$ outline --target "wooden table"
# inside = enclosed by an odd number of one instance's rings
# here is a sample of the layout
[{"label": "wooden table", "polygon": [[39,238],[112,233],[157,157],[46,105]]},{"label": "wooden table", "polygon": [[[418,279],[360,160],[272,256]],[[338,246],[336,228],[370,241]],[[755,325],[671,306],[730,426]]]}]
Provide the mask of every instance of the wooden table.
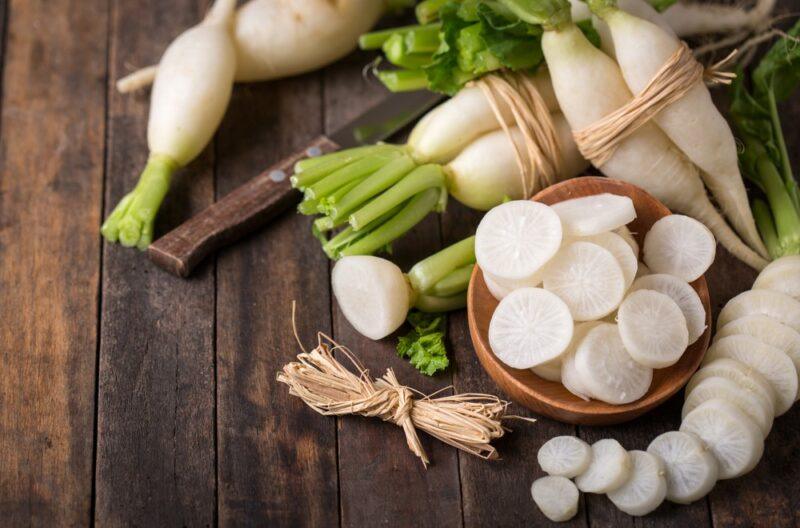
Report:
[{"label": "wooden table", "polygon": [[[202,17],[208,0],[0,0],[3,41],[0,176],[0,511],[3,526],[209,526],[213,525],[314,526],[527,526],[545,523],[528,494],[531,481],[539,474],[534,453],[545,440],[557,434],[577,434],[589,441],[612,435],[630,449],[645,448],[653,436],[678,426],[681,396],[634,423],[610,428],[578,428],[543,419],[535,424],[513,423],[514,433],[497,443],[503,460],[489,463],[422,438],[434,463],[427,471],[408,451],[400,428],[359,418],[337,420],[316,415],[275,382],[275,372],[298,352],[290,325],[291,300],[299,302],[298,332],[307,344],[322,330],[353,348],[376,374],[392,366],[402,381],[427,392],[452,384],[459,391],[498,392],[474,358],[463,312],[449,320],[452,368],[444,375],[428,380],[395,356],[392,341],[373,343],[357,335],[342,317],[329,291],[330,264],[309,232],[309,219],[291,213],[201,267],[190,280],[179,280],[153,267],[140,252],[102,243],[98,230],[102,219],[136,179],[144,161],[148,94],[119,95],[112,86],[117,77],[155,61],[169,40]],[[224,122],[211,147],[181,174],[160,215],[157,230],[165,232],[320,132],[331,130],[386,95],[379,85],[360,76],[368,56],[356,53],[338,65],[300,78],[238,87]],[[800,410],[777,419],[759,467],[746,477],[720,483],[709,497],[690,506],[665,505],[645,519],[636,520],[619,513],[604,496],[586,496],[572,526],[800,526]],[[454,203],[443,217],[432,216],[396,246],[396,258],[402,266],[470,233],[479,217]],[[709,275],[715,309],[750,284],[755,275],[722,252]],[[800,103],[785,115],[790,144],[800,146]]]}]

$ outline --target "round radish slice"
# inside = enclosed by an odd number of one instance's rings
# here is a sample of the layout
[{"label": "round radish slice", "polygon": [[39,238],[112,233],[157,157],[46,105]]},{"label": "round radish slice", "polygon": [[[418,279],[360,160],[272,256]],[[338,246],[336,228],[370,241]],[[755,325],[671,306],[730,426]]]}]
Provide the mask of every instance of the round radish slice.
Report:
[{"label": "round radish slice", "polygon": [[636,218],[636,212],[632,200],[628,197],[605,193],[602,194],[567,200],[554,204],[552,208],[558,215],[561,220],[565,235],[575,237],[588,236],[616,229],[629,223]]},{"label": "round radish slice", "polygon": [[562,522],[573,518],[578,511],[579,492],[574,483],[565,477],[555,476],[547,476],[534,481],[531,488],[531,493],[534,501],[538,507],[547,518],[555,522]]},{"label": "round radish slice", "polygon": [[592,460],[587,470],[576,478],[575,482],[579,490],[589,493],[608,493],[622,486],[630,476],[632,465],[629,454],[615,439],[603,439],[591,445]]},{"label": "round radish slice", "polygon": [[765,315],[800,332],[800,302],[787,295],[774,291],[762,289],[743,292],[730,300],[721,311],[717,321],[717,326],[721,328],[734,320],[750,315]]},{"label": "round radish slice", "polygon": [[500,279],[491,275],[491,274],[483,270],[483,277],[489,291],[497,300],[501,300],[514,290],[526,287],[538,287],[541,283],[541,278],[539,274],[535,274],[525,281],[511,281]]},{"label": "round radish slice", "polygon": [[684,316],[687,324],[689,345],[693,343],[704,333],[706,326],[706,311],[698,294],[688,283],[671,275],[663,274],[653,274],[638,278],[631,287],[631,291],[636,291],[642,289],[655,291],[667,295],[677,304]]},{"label": "round radish slice", "polygon": [[688,332],[686,320],[678,305],[667,295],[651,290],[641,289],[629,294],[619,307],[617,316],[619,332],[626,351],[639,363],[649,368],[664,368],[675,364],[682,356],[688,345]]},{"label": "round radish slice", "polygon": [[763,289],[775,291],[786,294],[800,302],[800,255],[782,257],[772,262],[760,272],[754,283],[753,289]]},{"label": "round radish slice", "polygon": [[489,274],[484,271],[483,278],[488,290],[496,300],[500,301],[502,300],[513,291],[513,288],[509,288],[501,285]]},{"label": "round radish slice", "polygon": [[733,335],[719,339],[713,344],[706,353],[703,364],[707,364],[716,359],[723,358],[733,359],[745,364],[759,373],[769,382],[776,394],[775,416],[779,416],[786,412],[793,404],[798,394],[798,375],[793,363],[786,353],[774,347],[767,345],[752,337],[744,335]]},{"label": "round radish slice", "polygon": [[719,464],[719,479],[726,479],[738,477],[752,470],[761,458],[764,447],[763,437],[757,425],[733,404],[721,399],[713,399],[703,403],[684,418],[679,431],[695,434],[708,446]]},{"label": "round radish slice", "polygon": [[692,433],[675,431],[671,431],[660,435],[653,440],[647,448],[648,452],[659,457],[664,462],[667,487],[667,500],[682,504],[688,504],[700,499],[709,493],[716,483],[718,476],[718,464],[714,456],[698,437]]},{"label": "round radish slice", "polygon": [[522,288],[511,293],[500,302],[492,317],[489,328],[489,339],[492,350],[499,359],[512,368],[524,369],[533,367],[559,357],[566,349],[573,335],[573,322],[566,304],[553,294],[542,289],[534,288]]},{"label": "round radish slice", "polygon": [[537,459],[541,469],[550,475],[572,478],[584,473],[588,468],[592,460],[592,450],[590,445],[576,436],[558,436],[547,441],[538,451]]},{"label": "round radish slice", "polygon": [[759,426],[765,438],[771,429],[774,417],[774,408],[772,403],[769,399],[761,397],[756,393],[743,390],[731,380],[720,377],[711,377],[698,383],[691,391],[687,391],[685,401],[682,410],[682,418],[706,401],[719,398],[733,404],[742,411]]},{"label": "round radish slice", "polygon": [[609,251],[615,258],[620,266],[625,282],[625,291],[629,288],[634,281],[638,268],[638,261],[636,256],[629,245],[620,235],[613,232],[605,232],[599,234],[581,238],[581,241],[593,243]]},{"label": "round radish slice", "polygon": [[599,322],[584,322],[576,325],[573,333],[573,337],[562,359],[561,368],[561,382],[567,390],[578,397],[587,401],[592,397],[582,378],[575,366],[575,353],[578,347],[590,330],[600,324]]},{"label": "round radish slice", "polygon": [[477,228],[475,244],[476,261],[481,268],[495,279],[504,279],[508,281],[530,281],[542,266],[550,260],[559,249],[562,239],[561,223],[557,214],[549,207],[543,204],[527,200],[508,202],[494,208],[485,215]]},{"label": "round radish slice", "polygon": [[545,289],[559,296],[568,306],[573,318],[577,321],[597,320],[614,311],[622,300],[625,290],[625,280],[620,265],[609,251],[595,244],[579,241],[573,242],[561,249],[545,269],[543,285]]},{"label": "round radish slice", "polygon": [[639,254],[639,245],[636,239],[633,234],[628,228],[627,226],[623,226],[613,231],[617,234],[621,236],[630,247],[634,254],[637,259]]},{"label": "round radish slice", "polygon": [[608,493],[608,497],[618,509],[630,515],[637,516],[643,516],[655,510],[665,499],[667,490],[664,465],[661,459],[645,451],[634,450],[629,452],[632,464],[631,474],[627,482],[620,487]]},{"label": "round radish slice", "polygon": [[759,372],[739,361],[727,358],[720,358],[712,361],[698,370],[689,381],[684,392],[689,395],[695,387],[704,380],[712,378],[724,378],[733,382],[743,391],[755,394],[759,399],[771,401],[773,413],[777,402],[777,395],[769,382]]},{"label": "round radish slice", "polygon": [[715,260],[716,242],[710,230],[702,223],[692,218],[681,215],[669,215],[655,222],[645,237],[643,252],[645,264],[654,272],[673,275],[688,282],[692,282],[702,276]]},{"label": "round radish slice", "polygon": [[560,383],[561,381],[561,361],[560,357],[555,359],[531,368],[532,371],[539,377],[548,381]]},{"label": "round radish slice", "polygon": [[601,323],[596,327],[591,329],[578,347],[575,356],[575,368],[588,391],[593,398],[612,404],[623,404],[630,403],[642,397],[650,387],[653,373],[652,369],[636,362],[626,351],[616,325],[609,323]]}]

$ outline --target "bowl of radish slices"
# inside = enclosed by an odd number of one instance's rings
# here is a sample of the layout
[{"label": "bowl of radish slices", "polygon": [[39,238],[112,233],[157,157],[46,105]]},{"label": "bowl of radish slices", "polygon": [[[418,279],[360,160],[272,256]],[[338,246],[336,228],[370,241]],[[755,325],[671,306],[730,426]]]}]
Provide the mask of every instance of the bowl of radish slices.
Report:
[{"label": "bowl of radish slices", "polygon": [[468,290],[468,320],[475,351],[486,372],[513,400],[540,414],[571,424],[606,425],[632,420],[665,401],[685,385],[701,362],[710,342],[710,301],[704,274],[715,258],[716,241],[704,224],[683,215],[674,215],[650,194],[631,184],[602,177],[581,177],[550,186],[528,201],[510,201],[492,210],[482,219],[476,234],[475,250],[477,263]]}]

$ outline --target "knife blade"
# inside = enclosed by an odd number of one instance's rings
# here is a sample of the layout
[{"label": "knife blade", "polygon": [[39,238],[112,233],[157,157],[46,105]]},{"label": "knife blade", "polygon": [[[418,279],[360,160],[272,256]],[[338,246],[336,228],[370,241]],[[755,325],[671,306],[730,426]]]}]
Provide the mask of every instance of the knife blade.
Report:
[{"label": "knife blade", "polygon": [[275,164],[151,244],[148,249],[149,259],[163,269],[180,277],[187,277],[198,263],[209,255],[267,224],[272,218],[300,201],[301,193],[291,188],[290,178],[294,164],[300,159],[388,139],[418,118],[442,99],[442,95],[424,91],[393,94],[329,135],[320,135],[292,154]]}]

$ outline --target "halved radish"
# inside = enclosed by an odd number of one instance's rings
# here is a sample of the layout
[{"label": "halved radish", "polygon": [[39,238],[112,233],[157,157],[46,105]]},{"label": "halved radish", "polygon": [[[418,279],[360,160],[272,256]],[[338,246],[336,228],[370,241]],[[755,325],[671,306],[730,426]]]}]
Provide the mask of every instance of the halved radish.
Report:
[{"label": "halved radish", "polygon": [[759,372],[738,360],[727,358],[718,358],[700,368],[692,377],[686,386],[685,393],[689,394],[698,384],[707,379],[716,377],[728,379],[737,385],[742,391],[757,394],[759,398],[769,400],[772,404],[773,413],[777,402],[777,395],[771,384]]},{"label": "halved radish", "polygon": [[566,200],[553,205],[553,210],[560,216],[565,236],[575,237],[588,236],[616,229],[633,221],[636,217],[636,212],[632,200],[628,197],[605,193],[601,194]]},{"label": "halved radish", "polygon": [[637,516],[643,516],[654,510],[665,500],[667,489],[664,464],[660,458],[648,452],[633,449],[629,454],[632,464],[632,470],[629,479],[620,487],[608,493],[608,497],[618,509],[630,515]]},{"label": "halved radish", "polygon": [[589,493],[608,493],[622,486],[629,478],[632,468],[632,463],[628,452],[615,439],[603,439],[592,444],[592,460],[586,471],[576,477],[575,482],[579,490]]},{"label": "halved radish", "polygon": [[765,315],[800,332],[800,302],[785,294],[771,290],[759,289],[746,291],[731,299],[722,310],[717,321],[718,327],[723,327],[732,321],[748,315]]},{"label": "halved radish", "polygon": [[631,288],[631,292],[642,289],[657,291],[670,297],[680,308],[686,320],[689,344],[694,343],[704,332],[706,328],[706,311],[698,294],[688,283],[674,276],[665,274],[652,274],[637,278]]},{"label": "halved radish", "polygon": [[560,476],[572,478],[584,473],[588,468],[592,460],[592,450],[590,445],[581,439],[574,436],[559,436],[549,439],[539,450],[537,456],[538,462],[543,471],[553,476]]},{"label": "halved radish", "polygon": [[587,401],[592,397],[583,380],[575,367],[575,353],[578,347],[590,330],[601,323],[592,321],[576,324],[575,326],[572,339],[564,355],[561,359],[561,382],[567,390],[578,397]]},{"label": "halved radish", "polygon": [[625,290],[625,280],[620,265],[609,251],[595,244],[579,241],[568,244],[560,250],[545,269],[543,279],[544,288],[559,296],[569,307],[572,317],[577,321],[586,321],[599,319],[614,311],[622,300]]},{"label": "halved radish", "polygon": [[627,296],[620,306],[617,315],[619,332],[626,351],[639,363],[649,368],[664,368],[675,364],[682,356],[688,345],[688,330],[686,320],[679,306],[668,296],[653,290],[640,289]]},{"label": "halved radish", "polygon": [[605,232],[594,235],[580,238],[579,240],[596,244],[610,252],[615,258],[620,266],[625,282],[625,287],[626,291],[630,287],[634,280],[638,269],[638,260],[634,252],[624,238],[618,234],[613,232]]},{"label": "halved radish", "polygon": [[574,483],[565,477],[555,476],[547,476],[534,481],[531,488],[531,493],[534,501],[545,516],[553,522],[562,522],[568,520],[575,516],[578,510],[579,492]]},{"label": "halved radish", "polygon": [[637,259],[639,255],[639,245],[636,239],[632,233],[627,226],[622,226],[613,231],[617,234],[621,236],[630,247],[634,254]]},{"label": "halved radish", "polygon": [[679,431],[694,433],[708,446],[719,464],[719,479],[726,479],[738,477],[752,470],[761,458],[764,447],[763,437],[757,425],[733,404],[721,399],[713,399],[703,403],[684,418]]},{"label": "halved radish", "polygon": [[643,249],[644,261],[653,272],[670,274],[689,282],[696,280],[710,267],[715,258],[716,242],[712,233],[704,224],[690,217],[681,215],[669,215],[656,221],[646,235]]},{"label": "halved radish", "polygon": [[716,458],[697,435],[687,432],[671,431],[660,435],[653,440],[647,448],[648,452],[659,457],[664,461],[667,485],[667,500],[685,505],[700,499],[710,492],[716,483],[719,470]]},{"label": "halved radish", "polygon": [[488,335],[492,350],[499,359],[512,368],[524,369],[533,367],[559,357],[567,349],[573,334],[573,322],[567,305],[554,294],[540,288],[522,288],[511,293],[500,302],[491,319]]},{"label": "halved radish", "polygon": [[772,262],[760,272],[753,285],[753,289],[764,289],[776,291],[786,294],[800,302],[800,255],[782,257]]},{"label": "halved radish", "polygon": [[650,387],[653,373],[652,369],[636,362],[626,351],[616,325],[609,323],[601,323],[589,331],[578,347],[575,356],[575,368],[592,397],[613,404],[624,404],[632,402],[642,397]]},{"label": "halved radish", "polygon": [[735,405],[758,425],[765,438],[771,429],[774,417],[774,407],[772,401],[754,392],[749,392],[741,389],[739,385],[728,379],[721,377],[710,377],[700,382],[687,392],[682,410],[682,418],[706,401],[719,398]]},{"label": "halved radish", "polygon": [[560,383],[561,381],[561,358],[557,358],[531,368],[532,371],[538,376],[548,381]]}]

